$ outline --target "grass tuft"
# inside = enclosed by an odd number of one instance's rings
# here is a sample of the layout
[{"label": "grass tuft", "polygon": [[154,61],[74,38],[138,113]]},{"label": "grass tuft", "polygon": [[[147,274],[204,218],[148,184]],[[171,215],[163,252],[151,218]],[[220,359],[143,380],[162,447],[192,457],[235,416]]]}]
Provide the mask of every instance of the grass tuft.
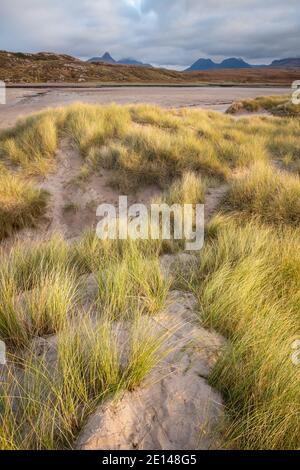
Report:
[{"label": "grass tuft", "polygon": [[237,176],[233,180],[230,192],[228,196],[227,201],[230,207],[235,210],[241,210],[243,213],[258,216],[264,222],[275,224],[285,224],[298,226],[300,221],[300,180],[298,176],[291,175],[275,169],[268,165],[257,163],[248,172],[241,176]]},{"label": "grass tuft", "polygon": [[203,250],[192,282],[198,294],[202,320],[210,327],[214,328],[229,338],[230,342],[214,370],[210,380],[225,396],[231,422],[226,433],[226,445],[245,449],[294,449],[299,447],[300,438],[298,421],[299,411],[298,389],[300,385],[298,371],[291,359],[293,341],[297,338],[299,315],[298,311],[299,291],[299,233],[291,229],[287,229],[279,233],[270,228],[264,228],[256,221],[241,224],[239,220],[232,217],[220,217],[212,221],[212,228],[208,232],[211,238]]},{"label": "grass tuft", "polygon": [[48,197],[48,193],[44,191],[33,187],[32,184],[15,175],[5,172],[0,175],[0,240],[13,234],[14,231],[27,227],[34,227],[39,219],[46,211]]}]

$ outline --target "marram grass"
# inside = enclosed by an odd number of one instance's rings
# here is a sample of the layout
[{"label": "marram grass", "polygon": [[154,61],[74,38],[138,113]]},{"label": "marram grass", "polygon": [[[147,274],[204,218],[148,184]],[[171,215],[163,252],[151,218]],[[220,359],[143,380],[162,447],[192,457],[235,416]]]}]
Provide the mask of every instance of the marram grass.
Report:
[{"label": "marram grass", "polygon": [[247,223],[230,216],[217,216],[208,227],[209,241],[200,255],[198,267],[195,271],[191,281],[198,296],[201,318],[207,326],[216,329],[229,339],[229,343],[219,360],[210,378],[211,384],[219,389],[224,395],[230,420],[225,437],[226,446],[242,449],[298,449],[300,440],[299,418],[300,408],[299,395],[300,379],[298,367],[292,363],[292,345],[299,333],[299,325],[300,233],[289,228],[277,233],[276,229],[262,227],[256,219]]},{"label": "marram grass", "polygon": [[[211,383],[223,392],[228,412],[228,423],[224,445],[240,449],[296,449],[300,447],[299,424],[299,371],[291,362],[291,346],[299,333],[300,271],[299,242],[299,118],[258,117],[239,119],[211,111],[195,110],[164,110],[155,106],[96,106],[78,104],[65,108],[44,111],[21,121],[12,129],[0,134],[0,239],[22,228],[35,225],[46,212],[47,194],[37,188],[31,176],[44,176],[55,170],[57,149],[62,138],[67,139],[82,157],[81,179],[86,185],[91,174],[107,168],[111,173],[111,183],[120,190],[131,192],[153,183],[162,190],[162,199],[171,203],[203,203],[211,176],[216,183],[226,180],[230,186],[226,202],[226,215],[215,216],[207,228],[206,244],[200,255],[197,267],[191,266],[187,285],[198,295],[200,319],[228,338],[228,345],[210,377]],[[117,398],[121,391],[135,389],[168,353],[167,338],[153,328],[152,317],[163,308],[170,285],[161,272],[158,259],[168,244],[161,241],[99,241],[93,232],[89,232],[71,245],[55,235],[49,242],[15,245],[9,253],[1,253],[0,280],[0,338],[7,342],[9,362],[6,379],[0,390],[0,449],[44,449],[71,448],[87,417],[107,398]],[[81,298],[90,273],[96,285],[95,295],[88,307]],[[37,354],[34,342],[41,337],[54,343],[53,354]],[[288,115],[293,111],[278,100],[259,101],[259,106],[277,106]],[[181,248],[169,242],[169,251]],[[278,170],[279,165],[294,173]]]}]

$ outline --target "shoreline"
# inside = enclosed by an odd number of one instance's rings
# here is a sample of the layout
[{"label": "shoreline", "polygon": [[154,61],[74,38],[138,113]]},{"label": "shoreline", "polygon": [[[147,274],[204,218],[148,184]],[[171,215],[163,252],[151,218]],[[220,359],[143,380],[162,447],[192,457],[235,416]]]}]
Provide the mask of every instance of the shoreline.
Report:
[{"label": "shoreline", "polygon": [[42,83],[34,84],[30,83],[22,84],[13,84],[9,83],[5,85],[7,89],[73,89],[85,89],[130,88],[203,88],[207,87],[212,88],[280,88],[290,88],[290,84],[274,84],[266,83],[268,84],[256,83],[251,84],[227,83],[209,83],[194,84],[186,83],[188,84],[181,83],[177,84],[153,83],[128,83],[124,84],[110,83],[89,83],[85,84],[67,83]]}]

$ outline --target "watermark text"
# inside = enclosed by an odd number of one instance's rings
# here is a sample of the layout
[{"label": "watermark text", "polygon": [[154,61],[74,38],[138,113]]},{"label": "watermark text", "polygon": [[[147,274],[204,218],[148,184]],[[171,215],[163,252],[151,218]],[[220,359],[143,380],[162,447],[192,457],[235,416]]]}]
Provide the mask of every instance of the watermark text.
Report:
[{"label": "watermark text", "polygon": [[185,240],[185,250],[190,251],[201,250],[204,243],[204,205],[200,204],[193,205],[191,204],[174,204],[170,206],[164,203],[158,204],[151,204],[149,209],[145,204],[135,204],[128,206],[128,196],[120,196],[118,210],[113,204],[101,204],[97,209],[97,217],[101,217],[96,230],[98,238],[102,239],[121,240],[129,239],[136,240],[140,239],[147,240],[172,240]]}]

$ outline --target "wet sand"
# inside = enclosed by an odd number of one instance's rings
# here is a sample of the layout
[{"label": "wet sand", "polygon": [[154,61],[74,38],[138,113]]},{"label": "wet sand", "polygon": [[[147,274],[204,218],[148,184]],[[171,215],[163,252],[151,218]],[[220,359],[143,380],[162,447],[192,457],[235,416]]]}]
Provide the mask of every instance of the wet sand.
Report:
[{"label": "wet sand", "polygon": [[234,101],[261,96],[286,94],[290,93],[290,88],[236,87],[123,87],[83,88],[36,88],[15,88],[7,89],[7,105],[0,105],[0,128],[13,126],[18,118],[46,108],[66,105],[77,102],[100,104],[105,104],[114,102],[119,104],[152,103],[168,108],[191,107],[199,107],[224,112]]}]

